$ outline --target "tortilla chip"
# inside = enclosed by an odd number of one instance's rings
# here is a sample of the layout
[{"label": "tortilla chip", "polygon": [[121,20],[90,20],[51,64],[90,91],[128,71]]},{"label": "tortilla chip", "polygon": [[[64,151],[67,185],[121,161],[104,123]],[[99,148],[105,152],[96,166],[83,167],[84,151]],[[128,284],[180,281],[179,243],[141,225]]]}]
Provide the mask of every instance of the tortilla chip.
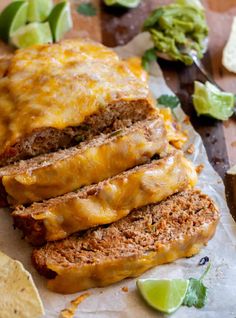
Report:
[{"label": "tortilla chip", "polygon": [[226,69],[232,72],[236,73],[236,17],[234,17],[233,24],[232,24],[230,36],[226,45],[223,52],[223,56],[222,63]]},{"label": "tortilla chip", "polygon": [[37,290],[34,284],[33,280],[31,276],[24,268],[22,264],[18,261],[12,259],[6,255],[0,252],[0,307],[0,317],[9,318],[37,318],[41,317],[44,313],[43,305]]}]

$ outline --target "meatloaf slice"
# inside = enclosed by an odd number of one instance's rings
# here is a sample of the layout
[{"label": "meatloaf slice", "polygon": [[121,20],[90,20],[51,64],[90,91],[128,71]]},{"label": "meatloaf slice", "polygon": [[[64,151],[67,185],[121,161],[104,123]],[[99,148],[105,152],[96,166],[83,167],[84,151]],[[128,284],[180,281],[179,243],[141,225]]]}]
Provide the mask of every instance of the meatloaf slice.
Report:
[{"label": "meatloaf slice", "polygon": [[26,208],[22,206],[18,207],[12,214],[14,220],[15,226],[21,229],[28,240],[34,244],[42,244],[46,241],[50,241],[62,239],[75,232],[87,229],[98,225],[111,223],[125,216],[133,209],[152,203],[156,203],[162,201],[172,194],[182,190],[189,186],[194,186],[196,182],[197,178],[195,170],[191,163],[185,159],[181,151],[159,160],[155,160],[148,164],[136,167],[97,184],[83,188],[75,192],[71,192],[60,197],[55,198],[39,203],[34,203],[30,206]]},{"label": "meatloaf slice", "polygon": [[43,128],[38,128],[21,138],[17,139],[15,143],[7,145],[0,154],[0,167],[11,164],[17,161],[34,157],[41,154],[45,154],[54,151],[76,145],[80,142],[86,140],[90,140],[102,132],[106,133],[114,131],[120,128],[129,127],[134,123],[149,118],[155,118],[158,113],[148,101],[149,100],[134,100],[129,102],[121,101],[107,105],[105,108],[101,108],[98,112],[85,118],[82,124],[75,127],[67,127],[63,129],[59,129],[51,127]]},{"label": "meatloaf slice", "polygon": [[0,168],[0,180],[2,187],[2,198],[7,202],[12,205],[29,203],[58,196],[75,190],[83,186],[97,183],[101,181],[133,167],[148,162],[156,154],[164,156],[168,150],[168,144],[165,131],[162,120],[158,117],[157,119],[141,121],[128,128],[121,129],[108,134],[102,134],[91,141],[83,142],[78,146],[73,147],[53,153],[43,155],[24,161],[20,161],[12,165]]},{"label": "meatloaf slice", "polygon": [[172,196],[158,204],[148,206],[134,210],[126,217],[106,227],[100,227],[88,231],[82,235],[73,235],[61,241],[48,243],[43,247],[34,249],[32,256],[33,264],[39,273],[50,279],[48,285],[51,290],[61,293],[74,293],[88,288],[105,286],[116,282],[128,277],[136,277],[152,267],[162,264],[171,262],[182,257],[189,257],[199,252],[200,248],[208,242],[214,235],[219,218],[218,210],[211,199],[206,195],[197,190],[187,190]]}]

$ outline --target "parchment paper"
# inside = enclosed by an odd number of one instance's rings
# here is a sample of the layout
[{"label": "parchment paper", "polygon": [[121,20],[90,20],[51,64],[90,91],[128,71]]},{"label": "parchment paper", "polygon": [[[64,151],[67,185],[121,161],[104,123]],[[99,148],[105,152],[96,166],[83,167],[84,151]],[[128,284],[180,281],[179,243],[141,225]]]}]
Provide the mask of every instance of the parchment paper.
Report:
[{"label": "parchment paper", "polygon": [[[192,258],[179,260],[171,264],[159,266],[145,273],[142,277],[169,278],[180,278],[199,277],[205,268],[197,265],[201,257],[207,256],[211,259],[212,267],[204,282],[209,288],[209,297],[207,305],[201,310],[193,308],[182,307],[170,317],[177,318],[226,318],[230,317],[236,318],[236,226],[229,212],[225,199],[223,182],[210,165],[201,139],[191,126],[182,124],[188,132],[190,138],[187,146],[193,142],[195,146],[194,154],[188,156],[196,165],[204,163],[204,170],[200,175],[197,187],[211,196],[219,207],[221,212],[221,220],[215,236],[199,254]],[[137,293],[135,285],[135,279],[128,279],[106,288],[90,290],[92,294],[78,307],[76,317],[83,318],[128,318],[163,317],[162,315],[146,306]],[[21,233],[17,230],[13,230],[11,218],[7,210],[1,210],[0,235],[0,250],[12,257],[21,261],[32,274],[43,301],[46,313],[44,317],[51,318],[58,317],[61,310],[67,306],[78,294],[69,295],[65,296],[48,291],[46,287],[46,280],[38,275],[32,266],[30,260],[31,248],[21,237]],[[124,47],[117,48],[117,52],[124,57],[136,55],[141,56],[146,49],[152,46],[148,34],[144,33],[139,35]],[[153,63],[151,69],[150,87],[155,97],[164,94],[173,94],[166,85],[157,63]],[[182,122],[185,116],[180,107],[176,112],[178,118]],[[128,287],[128,292],[121,291],[124,286]],[[0,309],[0,317],[2,318]]]}]

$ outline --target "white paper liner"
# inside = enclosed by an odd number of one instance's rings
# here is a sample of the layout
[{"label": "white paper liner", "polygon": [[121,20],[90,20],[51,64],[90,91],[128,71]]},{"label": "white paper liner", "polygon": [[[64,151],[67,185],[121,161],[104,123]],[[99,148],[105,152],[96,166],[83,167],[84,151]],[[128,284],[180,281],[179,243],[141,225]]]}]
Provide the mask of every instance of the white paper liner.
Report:
[{"label": "white paper liner", "polygon": [[[167,265],[158,266],[146,272],[142,277],[148,278],[152,277],[159,278],[179,278],[200,277],[205,268],[198,265],[200,258],[207,255],[210,259],[213,266],[204,281],[209,288],[209,298],[206,306],[201,310],[193,308],[182,307],[170,317],[177,318],[221,318],[236,317],[236,225],[229,212],[225,199],[224,186],[221,179],[209,163],[203,143],[200,137],[194,130],[192,126],[183,124],[184,128],[188,131],[190,137],[186,149],[192,142],[195,146],[194,154],[188,156],[195,165],[204,164],[204,169],[200,175],[197,187],[214,199],[221,212],[221,220],[215,236],[203,250],[197,256],[187,259],[182,259]],[[75,316],[81,318],[131,318],[162,317],[164,316],[146,306],[139,296],[135,286],[135,279],[129,279],[105,288],[91,290],[91,296],[81,303]],[[45,317],[50,318],[58,317],[61,310],[67,306],[71,300],[77,297],[79,293],[71,295],[62,295],[50,292],[46,287],[46,280],[38,274],[31,264],[31,247],[21,237],[20,231],[13,230],[11,218],[8,211],[2,209],[0,227],[0,250],[12,257],[21,261],[32,274],[41,296],[45,307]],[[142,56],[145,50],[153,46],[147,32],[137,35],[127,46],[115,48],[121,57],[135,56]],[[161,71],[156,62],[151,64],[150,88],[156,98],[163,94],[173,94],[166,84]],[[182,123],[185,115],[179,107],[175,112]],[[124,286],[128,287],[128,292],[121,291]]]}]

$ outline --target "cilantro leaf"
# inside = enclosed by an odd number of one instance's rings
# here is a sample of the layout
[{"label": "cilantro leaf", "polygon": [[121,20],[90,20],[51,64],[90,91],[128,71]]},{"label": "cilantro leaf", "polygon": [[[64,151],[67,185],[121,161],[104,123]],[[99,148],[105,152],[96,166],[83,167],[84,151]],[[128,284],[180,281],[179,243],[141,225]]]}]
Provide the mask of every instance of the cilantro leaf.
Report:
[{"label": "cilantro leaf", "polygon": [[155,10],[154,10],[151,14],[144,22],[143,26],[143,30],[145,31],[149,29],[155,25],[159,20],[161,16],[162,16],[164,11],[163,8],[159,8]]},{"label": "cilantro leaf", "polygon": [[194,306],[197,308],[201,308],[205,306],[207,295],[207,287],[199,280],[194,278],[190,278],[189,281],[189,286],[186,295],[182,304],[182,305],[190,307]]},{"label": "cilantro leaf", "polygon": [[81,15],[88,16],[95,16],[96,14],[96,8],[93,4],[89,2],[90,3],[81,3],[77,8],[77,12],[81,14]]},{"label": "cilantro leaf", "polygon": [[157,99],[158,103],[166,107],[168,107],[172,109],[176,108],[180,103],[180,102],[177,96],[169,95],[164,95],[166,94],[162,95]]},{"label": "cilantro leaf", "polygon": [[190,307],[194,306],[194,307],[198,308],[202,308],[206,304],[207,296],[207,288],[202,282],[202,281],[207,274],[210,269],[211,265],[211,263],[209,263],[206,269],[200,278],[201,279],[190,278],[189,280],[189,284],[188,289],[183,302],[182,305]]},{"label": "cilantro leaf", "polygon": [[146,70],[148,71],[149,69],[149,63],[156,60],[157,58],[157,57],[156,53],[155,48],[151,48],[151,49],[146,50],[143,56],[142,57],[142,67]]}]

